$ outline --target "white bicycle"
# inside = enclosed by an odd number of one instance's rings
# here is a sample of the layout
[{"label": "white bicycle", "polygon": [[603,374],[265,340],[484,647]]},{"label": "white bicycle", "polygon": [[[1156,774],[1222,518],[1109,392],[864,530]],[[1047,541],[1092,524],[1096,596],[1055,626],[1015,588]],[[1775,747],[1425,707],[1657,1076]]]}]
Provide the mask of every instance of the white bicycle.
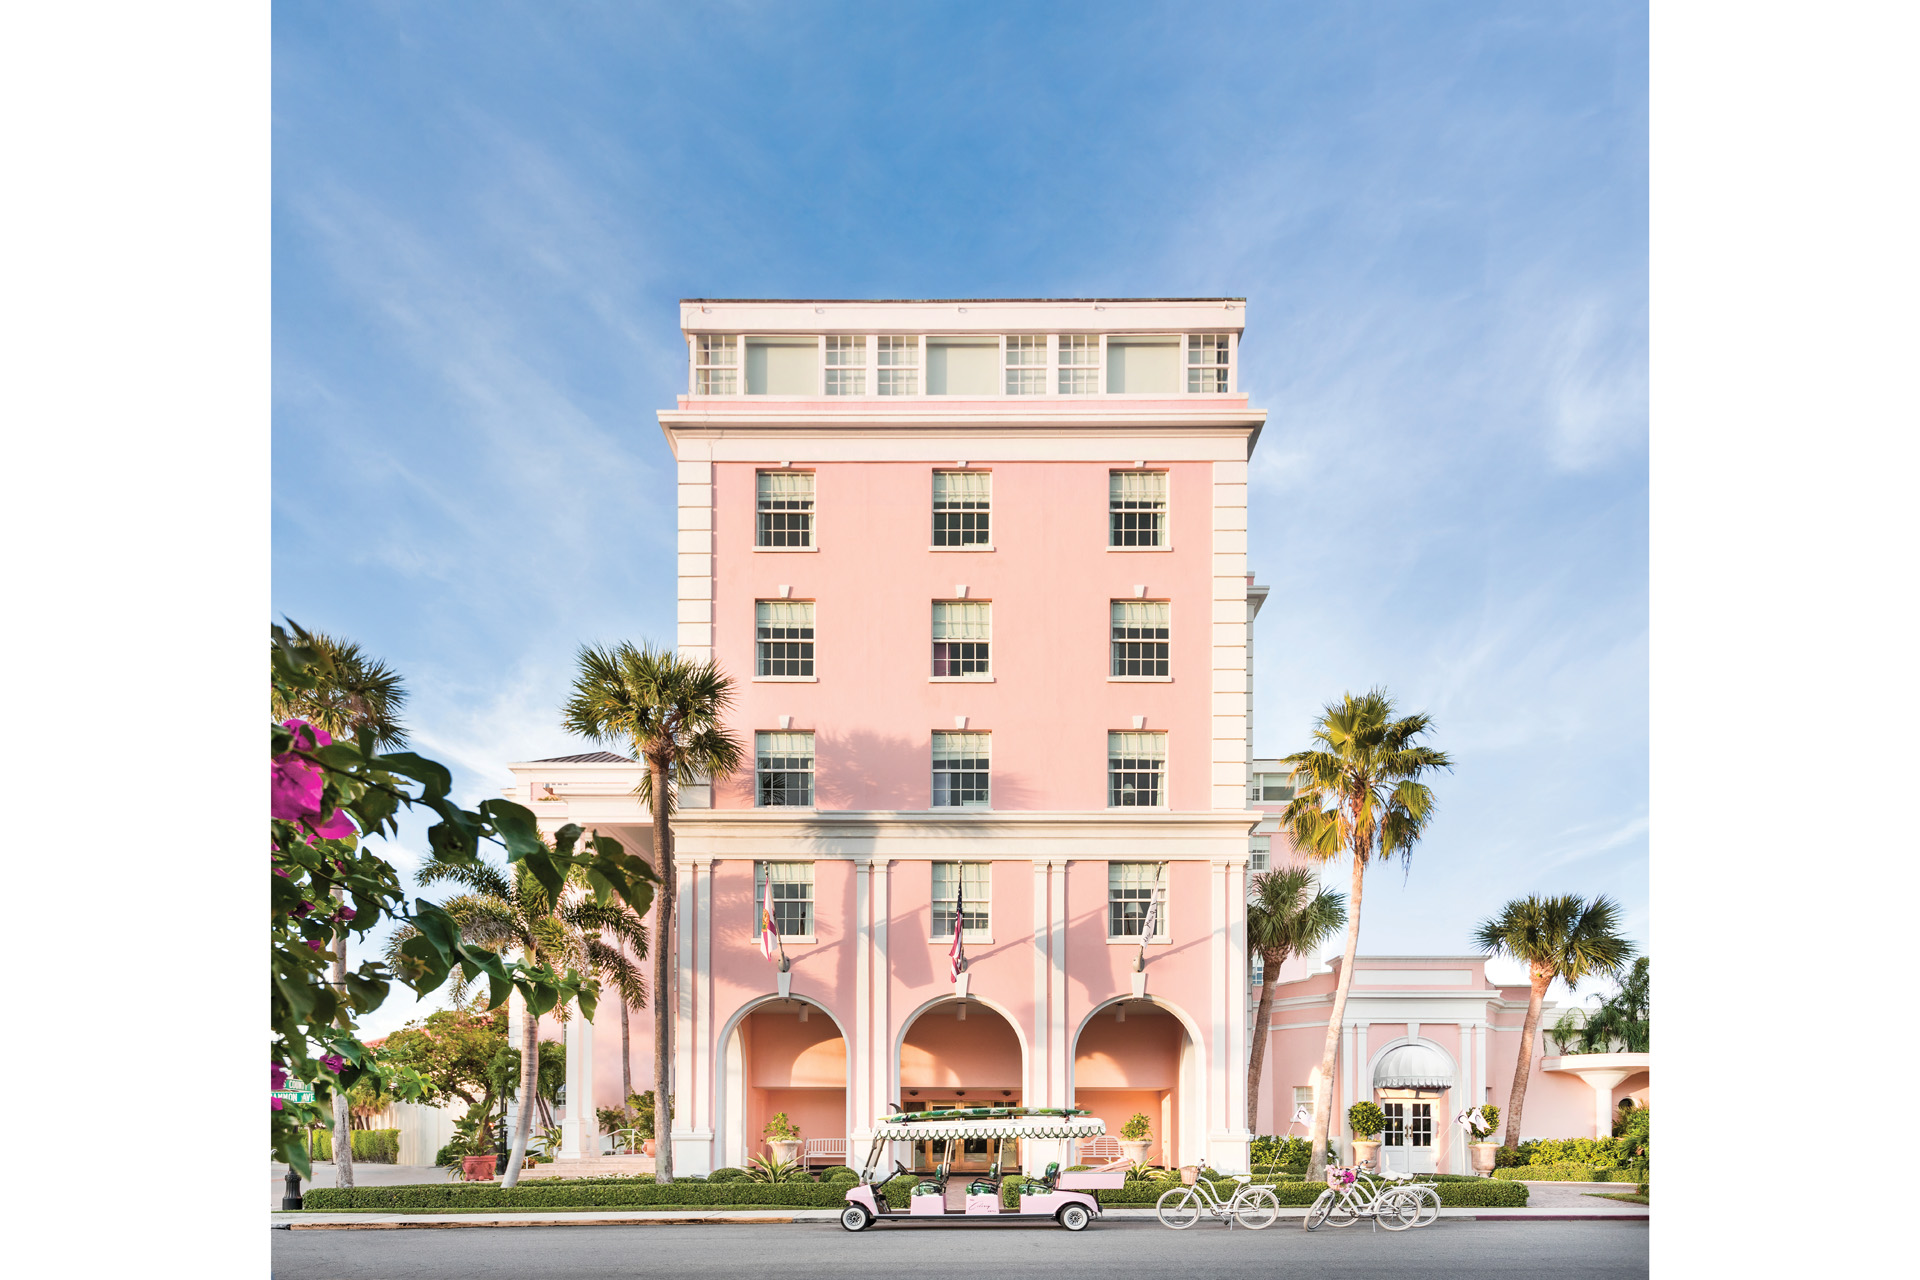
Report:
[{"label": "white bicycle", "polygon": [[[1269,1186],[1251,1184],[1251,1175],[1232,1175],[1237,1188],[1229,1199],[1221,1201],[1208,1182],[1198,1177],[1195,1170],[1191,1182],[1164,1192],[1155,1205],[1157,1216],[1162,1225],[1175,1230],[1183,1230],[1196,1224],[1203,1213],[1254,1230],[1264,1229],[1277,1219],[1279,1208],[1278,1198]],[[1183,1181],[1190,1176],[1188,1170],[1182,1169]]]}]

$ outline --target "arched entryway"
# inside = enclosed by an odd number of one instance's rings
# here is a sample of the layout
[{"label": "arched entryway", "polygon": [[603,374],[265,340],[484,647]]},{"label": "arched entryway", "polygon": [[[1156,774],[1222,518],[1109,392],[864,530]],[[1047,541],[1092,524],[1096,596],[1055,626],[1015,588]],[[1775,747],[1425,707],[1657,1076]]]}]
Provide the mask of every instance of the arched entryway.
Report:
[{"label": "arched entryway", "polygon": [[846,1082],[849,1074],[846,1034],[825,1007],[807,999],[771,996],[742,1008],[724,1033],[724,1073],[717,1118],[720,1160],[738,1168],[751,1157],[770,1154],[763,1134],[769,1118],[784,1112],[805,1138],[845,1142],[850,1131]]},{"label": "arched entryway", "polygon": [[1450,1123],[1450,1101],[1457,1076],[1456,1064],[1443,1047],[1429,1040],[1400,1038],[1389,1042],[1376,1053],[1368,1067],[1372,1101],[1380,1106],[1386,1119],[1379,1156],[1386,1167],[1402,1174],[1455,1171],[1454,1135]]},{"label": "arched entryway", "polygon": [[[1002,1011],[981,999],[946,998],[929,1003],[916,1012],[902,1029],[896,1056],[897,1096],[886,1101],[899,1103],[904,1112],[954,1107],[1021,1105],[1026,1086],[1026,1046],[1015,1023]],[[954,1169],[965,1172],[982,1171],[999,1161],[1003,1168],[1015,1168],[1020,1156],[1017,1143],[983,1139],[967,1142],[956,1155]],[[898,1144],[894,1157],[917,1171],[929,1171],[939,1157],[930,1144]]]},{"label": "arched entryway", "polygon": [[1142,1114],[1148,1118],[1152,1142],[1146,1161],[1169,1166],[1205,1161],[1204,1068],[1200,1044],[1185,1014],[1169,1004],[1150,997],[1119,999],[1097,1007],[1085,1018],[1076,1034],[1071,1081],[1072,1104],[1104,1120],[1108,1135],[1117,1139],[1131,1115]]}]

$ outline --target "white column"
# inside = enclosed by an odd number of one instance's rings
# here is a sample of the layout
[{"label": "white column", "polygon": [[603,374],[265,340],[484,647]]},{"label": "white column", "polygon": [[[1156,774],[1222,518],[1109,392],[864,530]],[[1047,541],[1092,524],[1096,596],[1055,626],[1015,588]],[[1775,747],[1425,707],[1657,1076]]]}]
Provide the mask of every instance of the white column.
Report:
[{"label": "white column", "polygon": [[1234,1011],[1229,1023],[1230,1055],[1226,1061],[1227,1128],[1236,1135],[1245,1133],[1249,1143],[1252,1135],[1244,1128],[1247,1109],[1247,1071],[1250,1055],[1249,1034],[1252,1014],[1248,1006],[1248,978],[1250,959],[1246,943],[1246,858],[1228,858],[1225,871],[1228,952],[1228,1006]]},{"label": "white column", "polygon": [[581,1158],[598,1155],[598,1125],[593,1084],[593,1023],[576,1008],[566,1025],[566,1115],[562,1125],[562,1157]]},{"label": "white column", "polygon": [[868,1012],[872,1006],[873,967],[872,952],[870,865],[865,858],[854,861],[855,887],[855,1003],[853,1052],[849,1065],[854,1114],[861,1126],[869,1126],[883,1104],[874,1100],[872,1088],[873,1076],[871,1065],[874,1054],[873,1024]]},{"label": "white column", "polygon": [[871,864],[868,880],[873,948],[873,979],[869,997],[871,1009],[870,1070],[874,1093],[872,1113],[861,1117],[861,1123],[870,1123],[883,1109],[891,1110],[900,1093],[897,1077],[898,1061],[893,1049],[894,1040],[890,1020],[890,985],[889,932],[891,863],[883,857]]},{"label": "white column", "polygon": [[724,1050],[713,1042],[715,1030],[712,1018],[713,975],[712,960],[712,857],[702,855],[690,861],[696,875],[694,899],[696,923],[695,960],[692,976],[694,995],[694,1064],[691,1083],[697,1102],[693,1109],[697,1145],[706,1151],[704,1165],[686,1172],[707,1172],[718,1166],[714,1158],[717,1069],[715,1054]]},{"label": "white column", "polygon": [[675,943],[676,963],[674,1006],[675,1043],[672,1070],[673,1112],[670,1129],[676,1174],[706,1172],[705,1161],[694,1152],[695,1122],[693,1087],[694,1081],[694,936],[697,923],[693,910],[695,868],[689,861],[676,857]]},{"label": "white column", "polygon": [[1032,865],[1033,876],[1034,1016],[1028,1039],[1031,1052],[1022,1104],[1029,1106],[1055,1106],[1049,1087],[1051,1075],[1047,1040],[1050,1021],[1051,967],[1051,913],[1049,901],[1049,859],[1036,857]]},{"label": "white column", "polygon": [[1073,1050],[1068,1022],[1066,925],[1067,921],[1066,888],[1067,864],[1065,859],[1051,859],[1049,865],[1051,958],[1048,1017],[1052,1078],[1050,1093],[1055,1105],[1069,1106],[1071,1094],[1070,1085]]},{"label": "white column", "polygon": [[1227,1110],[1226,1076],[1231,1072],[1231,1055],[1227,1029],[1231,1010],[1228,969],[1230,950],[1227,935],[1227,911],[1225,897],[1225,864],[1218,860],[1210,862],[1208,886],[1209,918],[1209,963],[1213,976],[1210,1002],[1209,1055],[1214,1065],[1207,1082],[1207,1124],[1209,1141],[1233,1125]]}]

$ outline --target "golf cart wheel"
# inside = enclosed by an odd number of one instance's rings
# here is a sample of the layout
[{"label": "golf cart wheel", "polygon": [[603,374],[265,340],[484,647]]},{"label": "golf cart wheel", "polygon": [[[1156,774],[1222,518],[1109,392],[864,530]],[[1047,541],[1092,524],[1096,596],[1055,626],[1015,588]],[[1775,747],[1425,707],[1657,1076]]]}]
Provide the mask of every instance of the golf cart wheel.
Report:
[{"label": "golf cart wheel", "polygon": [[1065,1229],[1075,1232],[1083,1230],[1091,1223],[1092,1215],[1083,1205],[1071,1204],[1061,1209],[1057,1216],[1057,1220]]},{"label": "golf cart wheel", "polygon": [[841,1225],[846,1231],[857,1232],[865,1229],[872,1222],[872,1216],[862,1205],[850,1204],[843,1209],[839,1219]]}]

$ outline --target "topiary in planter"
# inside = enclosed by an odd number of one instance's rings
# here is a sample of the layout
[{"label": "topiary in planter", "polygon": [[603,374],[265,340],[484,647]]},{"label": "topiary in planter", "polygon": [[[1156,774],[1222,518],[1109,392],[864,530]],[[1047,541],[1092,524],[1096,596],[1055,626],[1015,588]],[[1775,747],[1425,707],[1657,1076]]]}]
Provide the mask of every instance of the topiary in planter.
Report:
[{"label": "topiary in planter", "polygon": [[1359,1101],[1350,1106],[1347,1114],[1348,1122],[1357,1140],[1374,1141],[1386,1126],[1386,1118],[1381,1108],[1371,1101]]}]

